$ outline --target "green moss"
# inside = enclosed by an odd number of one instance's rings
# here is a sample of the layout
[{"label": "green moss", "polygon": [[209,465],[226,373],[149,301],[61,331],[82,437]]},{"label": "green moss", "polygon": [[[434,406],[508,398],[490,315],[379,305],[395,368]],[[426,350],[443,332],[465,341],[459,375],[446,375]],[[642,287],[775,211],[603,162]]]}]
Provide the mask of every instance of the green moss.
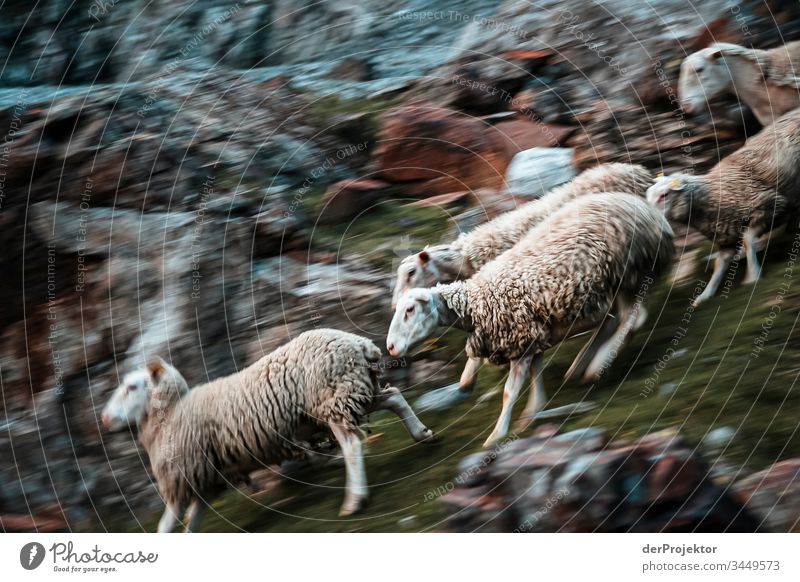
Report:
[{"label": "green moss", "polygon": [[308,118],[316,127],[330,128],[336,124],[338,118],[344,115],[360,113],[366,115],[366,122],[364,139],[372,141],[377,134],[380,124],[380,117],[387,111],[397,104],[398,99],[382,98],[370,98],[366,97],[353,99],[342,99],[334,95],[328,95],[316,100],[307,107]]},{"label": "green moss", "polygon": [[[336,224],[316,224],[311,235],[311,247],[337,252],[341,256],[359,256],[389,273],[398,260],[411,251],[415,252],[432,241],[437,241],[450,227],[450,218],[442,209],[412,206],[408,204],[411,200],[388,196],[351,220]],[[319,191],[307,196],[306,208],[311,216],[318,216],[322,210],[323,198]]]}]

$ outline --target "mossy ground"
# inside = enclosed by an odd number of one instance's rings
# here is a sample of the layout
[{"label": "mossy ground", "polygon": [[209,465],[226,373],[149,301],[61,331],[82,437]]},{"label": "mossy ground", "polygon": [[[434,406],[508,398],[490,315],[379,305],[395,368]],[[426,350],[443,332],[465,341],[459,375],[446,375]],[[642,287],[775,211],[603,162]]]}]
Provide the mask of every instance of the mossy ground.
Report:
[{"label": "mossy ground", "polygon": [[[698,282],[709,278],[700,264],[691,282],[676,286],[664,280],[654,288],[645,301],[650,318],[619,355],[616,363],[601,381],[591,385],[563,381],[563,374],[587,337],[574,338],[550,350],[545,360],[545,384],[551,407],[587,399],[598,403],[596,411],[563,421],[562,431],[591,425],[601,427],[613,438],[632,438],[665,428],[677,428],[693,443],[699,443],[710,430],[724,425],[736,429],[736,436],[722,456],[730,465],[755,470],[800,453],[797,412],[800,408],[800,394],[795,383],[800,369],[798,319],[800,312],[800,263],[792,268],[789,262],[794,233],[789,233],[768,252],[763,278],[754,286],[741,285],[744,262],[722,294],[692,311],[689,305]],[[343,496],[344,467],[337,463],[300,469],[292,482],[284,482],[277,492],[251,497],[234,490],[215,503],[202,524],[205,531],[331,532],[364,531],[429,531],[439,529],[444,513],[435,496],[452,487],[460,458],[480,450],[499,413],[500,395],[478,405],[477,397],[504,381],[505,369],[487,365],[481,370],[474,397],[444,412],[421,414],[423,421],[437,431],[443,440],[433,445],[414,444],[398,424],[387,416],[374,415],[370,427],[373,434],[381,435],[368,445],[366,462],[371,498],[367,509],[358,516],[340,519],[336,516]],[[440,213],[388,204],[378,207],[351,227],[332,227],[323,235],[341,243],[340,253],[368,253],[404,233],[413,240],[438,240],[448,225]],[[423,354],[463,365],[463,335],[452,331],[438,340],[435,350]],[[763,351],[756,350],[765,325],[770,325]],[[372,258],[380,265],[390,258],[385,250]],[[676,351],[666,357],[670,346]],[[423,386],[418,393],[435,386]]]}]

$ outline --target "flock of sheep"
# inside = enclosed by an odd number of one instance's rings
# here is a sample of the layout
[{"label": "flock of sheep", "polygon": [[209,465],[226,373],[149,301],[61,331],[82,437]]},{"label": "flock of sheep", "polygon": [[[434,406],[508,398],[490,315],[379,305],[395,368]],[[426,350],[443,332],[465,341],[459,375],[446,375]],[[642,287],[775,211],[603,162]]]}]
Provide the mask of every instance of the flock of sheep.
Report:
[{"label": "flock of sheep", "polygon": [[[521,429],[534,420],[546,401],[541,371],[545,350],[587,329],[594,331],[566,374],[568,378],[596,378],[603,374],[632,333],[644,324],[646,291],[672,265],[673,233],[668,220],[693,226],[719,247],[713,274],[697,303],[712,297],[739,249],[747,260],[747,283],[761,276],[757,253],[800,204],[800,109],[790,58],[800,42],[766,52],[720,43],[691,55],[682,64],[679,88],[683,107],[689,112],[722,90],[737,92],[766,127],[705,175],[680,174],[656,177],[641,166],[613,163],[587,170],[570,182],[459,237],[451,243],[431,246],[405,259],[398,270],[386,350],[395,357],[408,353],[415,345],[436,334],[439,327],[454,326],[469,333],[465,348],[469,358],[458,385],[462,393],[470,392],[483,357],[496,364],[510,364],[500,416],[485,446],[495,443],[509,432],[513,407],[529,374],[533,377],[529,400],[519,421]],[[171,531],[186,510],[186,531],[197,530],[203,508],[228,487],[243,482],[253,470],[290,459],[331,433],[340,446],[346,469],[346,495],[340,514],[349,515],[362,507],[368,493],[359,427],[370,412],[383,409],[397,414],[415,441],[431,442],[435,435],[418,419],[397,388],[379,385],[380,350],[368,339],[336,330],[317,330],[304,333],[239,373],[190,389],[179,371],[159,358],[126,376],[101,413],[103,424],[112,431],[135,424],[166,506],[158,531]]]}]

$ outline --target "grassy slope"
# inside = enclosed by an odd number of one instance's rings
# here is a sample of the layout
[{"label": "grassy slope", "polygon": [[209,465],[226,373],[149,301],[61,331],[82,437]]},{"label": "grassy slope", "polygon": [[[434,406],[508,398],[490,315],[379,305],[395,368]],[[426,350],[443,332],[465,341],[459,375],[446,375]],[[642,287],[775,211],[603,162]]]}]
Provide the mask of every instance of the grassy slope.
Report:
[{"label": "grassy slope", "polygon": [[[619,356],[616,366],[596,386],[562,382],[563,373],[586,338],[577,338],[552,349],[547,355],[545,380],[551,407],[587,398],[600,404],[596,411],[565,422],[564,430],[597,424],[616,437],[632,437],[668,427],[678,427],[692,442],[699,442],[709,430],[723,425],[735,428],[738,434],[725,453],[726,461],[758,470],[779,459],[800,455],[797,414],[800,398],[796,386],[800,337],[796,329],[800,303],[800,264],[790,278],[785,277],[792,235],[769,252],[764,278],[755,286],[741,286],[739,273],[728,292],[691,313],[688,327],[683,323],[696,282],[676,287],[662,281],[647,299],[648,321]],[[345,520],[336,517],[343,496],[344,468],[338,464],[302,469],[276,492],[250,498],[236,490],[214,504],[202,525],[205,531],[364,531],[435,531],[443,515],[438,502],[428,500],[447,487],[457,473],[457,462],[467,454],[479,451],[500,410],[500,395],[477,405],[475,397],[444,413],[421,415],[444,439],[436,445],[414,445],[393,419],[377,415],[372,419],[371,432],[382,435],[368,446],[367,470],[372,498],[365,513]],[[445,228],[444,220],[428,210],[386,206],[363,217],[345,237],[333,227],[316,235],[331,242],[342,241],[341,253],[374,251],[380,243],[402,234],[437,240]],[[436,358],[463,362],[463,336],[453,331],[438,341]],[[481,372],[475,396],[503,382],[505,370],[486,366]],[[773,305],[782,306],[772,325],[765,348],[756,359],[751,352]],[[663,357],[680,326],[689,329],[660,373],[654,376],[656,363]],[[386,265],[391,257],[385,253],[374,256],[375,264]],[[656,379],[654,392],[645,396],[647,378]],[[697,280],[708,277],[698,269]],[[780,289],[783,283],[790,283],[788,291]]]}]

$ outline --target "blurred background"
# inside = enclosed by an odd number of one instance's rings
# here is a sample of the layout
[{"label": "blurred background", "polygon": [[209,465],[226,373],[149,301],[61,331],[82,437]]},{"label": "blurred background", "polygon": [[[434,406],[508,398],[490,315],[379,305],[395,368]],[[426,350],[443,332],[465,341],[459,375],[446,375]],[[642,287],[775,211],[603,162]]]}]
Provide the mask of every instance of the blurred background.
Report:
[{"label": "blurred background", "polygon": [[[717,40],[768,49],[800,38],[800,5],[787,1],[460,0],[322,1],[5,1],[0,7],[0,382],[0,521],[3,531],[152,531],[163,506],[134,433],[106,434],[98,421],[100,409],[123,375],[155,353],[171,361],[193,384],[230,374],[309,328],[334,327],[366,335],[383,348],[390,317],[390,287],[399,260],[426,245],[448,240],[603,161],[637,162],[657,171],[705,171],[761,127],[734,96],[721,97],[712,114],[684,115],[676,103],[678,69],[684,56]],[[650,318],[602,381],[589,387],[561,380],[581,341],[569,341],[549,351],[545,373],[551,407],[591,399],[598,407],[531,430],[570,434],[561,465],[543,470],[525,433],[487,461],[480,446],[496,419],[503,368],[485,367],[474,398],[444,412],[420,411],[420,417],[444,438],[434,447],[413,446],[397,427],[374,417],[366,454],[372,502],[364,515],[336,520],[344,478],[340,464],[292,466],[261,472],[250,487],[231,492],[216,503],[202,525],[208,531],[509,531],[517,528],[548,531],[719,529],[726,523],[780,530],[796,528],[800,491],[780,485],[798,470],[798,315],[798,286],[782,291],[786,247],[776,246],[775,265],[755,287],[734,286],[687,317],[687,305],[704,272],[711,245],[698,234],[678,229],[677,267],[647,300]],[[386,363],[386,377],[414,398],[427,390],[456,381],[464,362],[464,335],[453,331],[425,346],[415,357]],[[634,441],[646,460],[662,454],[668,463],[646,474],[671,491],[656,499],[628,484],[599,495],[606,475],[640,475],[647,469],[628,461]],[[607,442],[584,491],[531,487],[543,474],[563,474],[569,462]],[[766,518],[756,502],[743,509],[741,495],[757,487],[764,507],[790,508]],[[631,506],[653,508],[646,519],[630,519]],[[770,330],[764,348],[752,357],[766,321]],[[668,359],[664,351],[678,332],[680,346]]]}]

